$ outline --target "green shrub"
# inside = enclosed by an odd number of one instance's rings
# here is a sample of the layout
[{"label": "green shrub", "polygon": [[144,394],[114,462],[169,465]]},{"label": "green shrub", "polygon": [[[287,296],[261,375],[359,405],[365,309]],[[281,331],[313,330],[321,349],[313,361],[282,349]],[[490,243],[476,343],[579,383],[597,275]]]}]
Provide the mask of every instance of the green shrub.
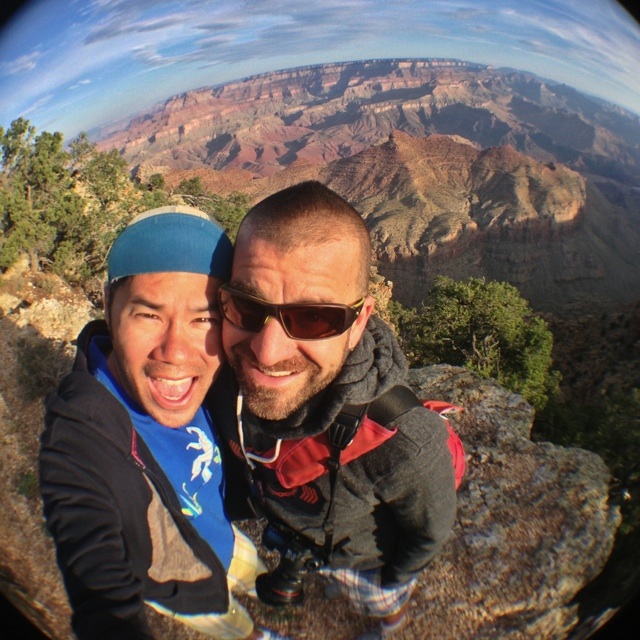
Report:
[{"label": "green shrub", "polygon": [[39,485],[37,477],[35,473],[31,471],[27,471],[20,474],[17,480],[16,487],[18,493],[28,499],[34,499],[39,497]]},{"label": "green shrub", "polygon": [[173,194],[168,192],[162,174],[153,174],[146,185],[134,183],[129,174],[125,161],[115,149],[99,151],[83,132],[64,149],[62,134],[44,132],[38,135],[27,119],[17,118],[6,131],[0,126],[0,269],[10,268],[22,255],[28,256],[31,271],[52,271],[72,284],[87,288],[104,275],[106,254],[115,237],[135,214],[181,201],[197,207],[214,217],[234,239],[238,227],[247,210],[250,200],[246,194],[235,192],[225,197],[206,191],[200,177],[183,180]]},{"label": "green shrub", "polygon": [[553,336],[543,319],[533,314],[528,303],[511,284],[472,278],[461,282],[442,276],[437,278],[420,310],[405,308],[395,301],[390,307],[392,320],[397,328],[400,341],[412,365],[419,366],[442,363],[466,367],[485,377],[493,378],[506,388],[520,394],[538,410],[544,407],[549,396],[556,392],[560,375],[552,369]]}]

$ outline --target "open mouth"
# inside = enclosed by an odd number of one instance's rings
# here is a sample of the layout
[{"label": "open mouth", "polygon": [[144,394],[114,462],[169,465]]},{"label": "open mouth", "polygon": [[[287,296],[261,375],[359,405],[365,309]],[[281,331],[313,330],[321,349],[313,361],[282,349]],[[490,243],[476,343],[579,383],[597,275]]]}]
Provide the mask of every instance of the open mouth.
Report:
[{"label": "open mouth", "polygon": [[188,399],[191,390],[197,378],[195,377],[190,377],[179,379],[155,378],[150,379],[153,387],[159,396],[166,401],[172,403],[181,403]]}]

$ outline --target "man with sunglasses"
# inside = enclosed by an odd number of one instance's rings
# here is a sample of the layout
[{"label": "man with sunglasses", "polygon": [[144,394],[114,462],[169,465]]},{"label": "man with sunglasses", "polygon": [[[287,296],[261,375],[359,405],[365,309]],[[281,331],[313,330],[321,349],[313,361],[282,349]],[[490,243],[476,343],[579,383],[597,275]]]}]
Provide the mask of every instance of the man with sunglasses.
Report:
[{"label": "man with sunglasses", "polygon": [[211,415],[212,397],[208,391],[220,368],[222,357],[217,291],[229,274],[233,246],[222,229],[205,214],[190,207],[164,207],[138,215],[116,239],[108,255],[108,281],[105,287],[105,320],[91,321],[80,334],[74,369],[47,400],[45,429],[40,456],[40,477],[46,522],[56,544],[57,556],[73,611],[71,624],[78,639],[123,640],[153,637],[145,612],[145,605],[217,639],[281,639],[271,631],[255,629],[250,616],[229,591],[250,592],[264,567],[252,542],[230,524],[228,509],[244,504],[246,496],[237,497],[233,491],[243,483],[241,470],[220,441]]},{"label": "man with sunglasses", "polygon": [[299,601],[302,593],[297,574],[317,565],[329,579],[327,595],[347,595],[357,610],[380,621],[364,638],[387,638],[406,624],[410,597],[419,573],[439,551],[452,527],[455,510],[454,477],[444,421],[421,406],[408,410],[384,427],[357,416],[360,429],[348,434],[352,441],[338,442],[334,435],[347,406],[364,407],[396,385],[406,386],[407,365],[391,330],[373,312],[374,302],[368,291],[371,247],[369,233],[360,215],[342,198],[318,182],[307,182],[283,190],[256,204],[243,220],[236,241],[231,280],[219,290],[220,309],[223,315],[223,346],[236,379],[225,370],[214,386],[216,395],[237,397],[236,415],[221,413],[219,423],[232,449],[245,464],[257,512],[269,519],[266,542],[280,538],[281,566],[257,584],[259,597],[273,604]]}]

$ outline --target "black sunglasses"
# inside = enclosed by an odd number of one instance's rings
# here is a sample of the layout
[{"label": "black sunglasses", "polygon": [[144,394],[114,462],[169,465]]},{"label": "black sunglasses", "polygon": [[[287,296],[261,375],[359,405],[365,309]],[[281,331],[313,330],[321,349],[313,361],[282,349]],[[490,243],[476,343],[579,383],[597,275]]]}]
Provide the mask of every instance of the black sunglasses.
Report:
[{"label": "black sunglasses", "polygon": [[276,318],[281,324],[288,337],[298,340],[319,340],[336,336],[343,333],[353,324],[360,313],[365,301],[364,297],[352,305],[314,303],[272,304],[254,296],[238,291],[224,285],[219,290],[219,300],[221,313],[228,322],[244,330],[257,333],[262,329],[268,317]]}]

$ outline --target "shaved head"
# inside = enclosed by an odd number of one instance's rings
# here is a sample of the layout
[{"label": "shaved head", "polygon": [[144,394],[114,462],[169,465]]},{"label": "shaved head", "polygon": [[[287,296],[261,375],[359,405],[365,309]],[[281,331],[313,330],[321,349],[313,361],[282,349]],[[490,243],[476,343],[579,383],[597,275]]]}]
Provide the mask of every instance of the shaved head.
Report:
[{"label": "shaved head", "polygon": [[317,181],[308,181],[293,186],[273,194],[256,204],[246,215],[239,229],[236,245],[243,243],[251,237],[268,241],[284,252],[288,252],[303,246],[321,245],[340,240],[351,239],[353,243],[353,249],[358,255],[358,274],[353,274],[357,281],[357,286],[363,296],[368,291],[371,248],[370,234],[360,214],[347,202],[337,194]]}]

